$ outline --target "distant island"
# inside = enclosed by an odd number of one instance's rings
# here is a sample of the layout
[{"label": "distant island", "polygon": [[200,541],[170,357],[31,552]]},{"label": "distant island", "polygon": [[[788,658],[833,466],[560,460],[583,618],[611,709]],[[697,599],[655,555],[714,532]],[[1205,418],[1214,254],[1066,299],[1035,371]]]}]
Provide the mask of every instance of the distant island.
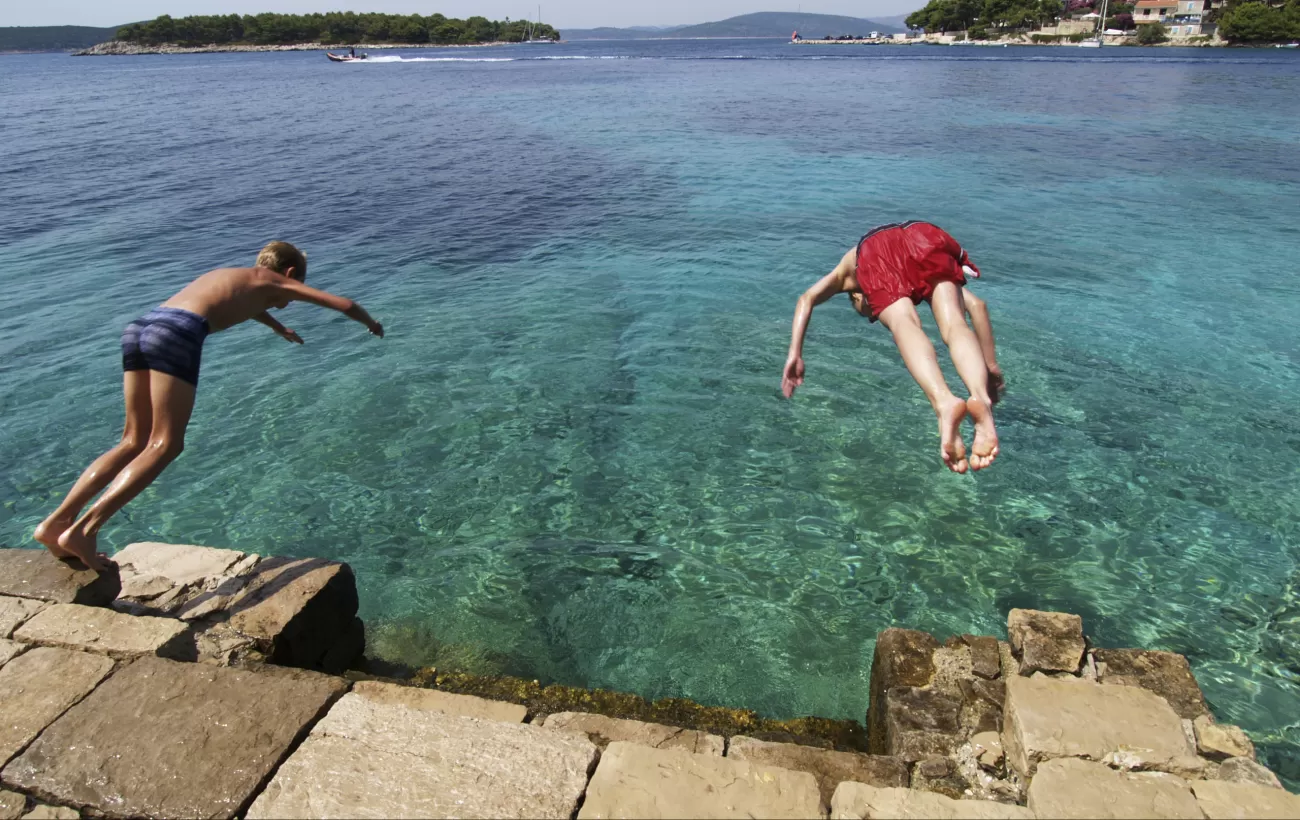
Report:
[{"label": "distant island", "polygon": [[90,47],[112,39],[116,34],[118,26],[105,28],[82,26],[34,26],[32,27],[0,27],[0,52],[31,52],[76,50]]},{"label": "distant island", "polygon": [[564,38],[571,41],[602,39],[609,40],[770,37],[788,38],[796,31],[812,37],[852,35],[865,36],[874,31],[883,34],[892,34],[903,30],[894,19],[885,22],[835,15],[776,12],[760,12],[733,17],[722,21],[694,25],[664,28],[639,27],[629,28],[607,28],[567,30]]}]

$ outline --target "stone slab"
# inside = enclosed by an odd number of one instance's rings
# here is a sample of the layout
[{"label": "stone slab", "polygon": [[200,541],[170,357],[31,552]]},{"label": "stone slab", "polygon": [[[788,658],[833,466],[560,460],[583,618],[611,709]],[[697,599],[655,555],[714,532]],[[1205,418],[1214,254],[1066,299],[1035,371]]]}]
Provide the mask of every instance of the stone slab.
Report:
[{"label": "stone slab", "polygon": [[813,775],[724,757],[694,754],[682,749],[657,749],[633,743],[614,742],[605,751],[587,789],[585,801],[578,817],[582,820],[605,818],[822,818],[819,790]]},{"label": "stone slab", "polygon": [[612,742],[625,741],[662,749],[676,748],[695,753],[722,756],[725,745],[723,737],[700,731],[633,720],[613,718],[595,714],[566,712],[549,715],[540,723],[544,728],[554,731],[580,732],[602,747]]},{"label": "stone slab", "polygon": [[75,570],[69,564],[59,560],[43,548],[38,550],[32,549],[0,549],[0,595],[14,596],[56,603],[74,603],[93,606],[108,606],[116,597],[120,589],[120,579],[116,570],[102,574],[87,569]]},{"label": "stone slab", "polygon": [[28,643],[76,649],[101,653],[120,659],[151,655],[187,660],[192,659],[194,647],[187,625],[175,619],[143,616],[133,616],[103,608],[69,604],[55,604],[41,611],[14,632],[14,639]]},{"label": "stone slab", "polygon": [[939,794],[902,788],[879,788],[857,782],[844,782],[837,788],[832,799],[830,817],[834,820],[864,820],[868,818],[896,818],[902,820],[1034,820],[1035,814],[1024,807],[982,800],[956,800]]},{"label": "stone slab", "polygon": [[743,736],[731,737],[727,752],[728,759],[742,760],[812,774],[818,785],[824,809],[828,809],[837,786],[844,781],[854,781],[878,787],[905,787],[908,783],[908,767],[901,758],[825,750],[796,744],[771,742]]},{"label": "stone slab", "polygon": [[421,688],[374,681],[360,681],[353,685],[352,693],[378,704],[394,704],[417,710],[424,710],[511,723],[522,723],[527,714],[527,708],[522,705]]},{"label": "stone slab", "polygon": [[247,578],[246,586],[224,606],[229,627],[264,644],[268,659],[277,664],[307,668],[320,668],[331,649],[348,635],[358,610],[358,597],[353,572],[347,564],[318,559],[267,558],[262,560]]},{"label": "stone slab", "polygon": [[0,742],[0,766],[8,761],[66,710],[84,697],[113,670],[114,662],[106,657],[67,650],[41,647],[33,649],[6,663],[0,670]]},{"label": "stone slab", "polygon": [[1198,751],[1207,758],[1214,760],[1225,760],[1231,758],[1255,758],[1255,750],[1252,742],[1240,727],[1229,724],[1216,724],[1209,715],[1203,715],[1195,719],[1193,724]]},{"label": "stone slab", "polygon": [[960,638],[971,649],[972,672],[979,677],[990,680],[998,677],[1001,672],[1001,661],[998,642],[995,638],[986,636],[977,636],[966,634]]},{"label": "stone slab", "polygon": [[[279,669],[271,674],[144,657],[120,670],[57,721],[3,770],[3,782],[54,802],[77,806],[111,817],[232,817],[244,807],[301,734],[347,686],[344,680],[299,670]],[[95,655],[37,648],[0,670],[0,677],[16,663],[40,652],[56,652],[107,661]]]},{"label": "stone slab", "polygon": [[1057,759],[1040,765],[1027,790],[1027,806],[1040,818],[1097,818],[1101,820],[1164,818],[1202,818],[1201,814],[1187,781],[1172,775],[1157,773],[1128,774],[1115,771],[1102,764],[1076,759]]},{"label": "stone slab", "polygon": [[1242,783],[1249,783],[1278,789],[1282,788],[1281,782],[1273,772],[1255,761],[1248,758],[1230,758],[1222,763],[1217,770],[1215,779],[1231,782]]},{"label": "stone slab", "polygon": [[875,754],[891,755],[887,736],[886,717],[890,690],[903,687],[915,688],[928,686],[936,673],[933,656],[939,645],[938,641],[927,633],[908,629],[890,628],[878,634],[873,654],[869,686],[870,706],[866,719],[869,751]]},{"label": "stone slab", "polygon": [[934,755],[948,755],[959,743],[963,728],[961,721],[962,702],[943,692],[912,687],[897,687],[887,691],[882,702],[873,701],[872,712],[881,714],[875,719],[884,725],[881,738],[871,737],[870,747],[871,753],[901,757],[909,763]]},{"label": "stone slab", "polygon": [[1008,637],[1014,654],[1020,662],[1019,674],[1028,676],[1037,671],[1074,673],[1078,671],[1086,648],[1082,628],[1082,618],[1072,614],[1021,609],[1011,609],[1008,616]]},{"label": "stone slab", "polygon": [[12,635],[13,631],[37,613],[49,605],[45,602],[32,599],[7,596],[0,596],[0,638],[8,638]]},{"label": "stone slab", "polygon": [[1195,781],[1190,784],[1198,805],[1209,820],[1232,820],[1252,818],[1263,820],[1282,820],[1300,818],[1300,797],[1280,789],[1248,783],[1233,783],[1215,780],[1211,781]]},{"label": "stone slab", "polygon": [[0,790],[0,820],[17,820],[24,814],[26,800],[25,796],[11,791]]},{"label": "stone slab", "polygon": [[189,618],[200,617],[212,609],[203,605],[214,599],[227,599],[244,587],[240,578],[254,567],[261,558],[257,555],[235,550],[189,545],[180,545],[152,542],[137,542],[129,545],[114,557],[121,570],[122,589],[114,606],[133,612],[143,612]]},{"label": "stone slab", "polygon": [[1195,754],[1189,745],[1179,717],[1164,699],[1144,689],[1125,686],[1110,686],[1074,679],[1012,677],[1006,681],[1007,696],[1004,712],[1003,746],[1008,765],[1022,776],[1032,776],[1039,763],[1055,758],[1072,757],[1099,760],[1120,751],[1139,754],[1148,764],[1144,768],[1158,768],[1160,761],[1182,759]]},{"label": "stone slab", "polygon": [[1097,661],[1106,665],[1102,683],[1136,685],[1164,697],[1182,718],[1193,719],[1210,713],[1203,694],[1184,656],[1170,652],[1135,649],[1098,649],[1093,653]]},{"label": "stone slab", "polygon": [[478,719],[371,700],[351,693],[340,700],[278,771],[246,814],[248,818],[528,817],[571,818],[599,752],[586,738],[525,725]]},{"label": "stone slab", "polygon": [[32,811],[22,816],[22,820],[80,820],[81,814],[77,811],[67,807],[44,804],[37,804]]},{"label": "stone slab", "polygon": [[20,654],[29,647],[29,645],[6,639],[0,639],[0,667]]}]

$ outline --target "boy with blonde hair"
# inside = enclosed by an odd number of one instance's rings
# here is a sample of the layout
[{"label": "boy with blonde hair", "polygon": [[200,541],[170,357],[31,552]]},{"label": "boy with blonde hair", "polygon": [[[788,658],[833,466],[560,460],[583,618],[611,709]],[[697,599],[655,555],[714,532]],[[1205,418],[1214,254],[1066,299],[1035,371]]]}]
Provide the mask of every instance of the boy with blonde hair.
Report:
[{"label": "boy with blonde hair", "polygon": [[[947,233],[929,222],[912,221],[875,227],[844,255],[837,267],[801,296],[797,304],[789,352],[782,379],[783,393],[788,399],[804,381],[803,341],[813,308],[840,293],[848,294],[856,311],[873,322],[881,321],[891,332],[905,364],[931,404],[938,419],[941,459],[950,470],[959,473],[990,467],[1000,452],[992,408],[1006,385],[997,361],[992,327],[985,302],[965,290],[967,275],[979,278],[979,272],[964,249]],[[970,393],[965,401],[954,395],[943,379],[934,348],[921,325],[915,304],[928,301],[958,373]],[[974,423],[975,433],[969,457],[961,437],[960,425],[968,415]]]},{"label": "boy with blonde hair", "polygon": [[[304,285],[307,265],[305,254],[289,243],[276,241],[267,245],[258,255],[255,267],[216,269],[201,276],[155,310],[128,325],[122,337],[126,420],[121,442],[94,461],[78,479],[60,506],[35,529],[34,538],[60,559],[76,559],[98,572],[111,568],[111,562],[97,550],[97,533],[107,520],[149,485],[182,451],[185,431],[194,405],[204,338],[250,319],[265,325],[288,342],[303,344],[303,339],[268,314],[270,308],[282,309],[292,301],[303,301],[335,310],[366,326],[372,335],[383,337],[383,328],[357,302]],[[106,486],[108,490],[84,515],[78,516],[83,507]]]}]

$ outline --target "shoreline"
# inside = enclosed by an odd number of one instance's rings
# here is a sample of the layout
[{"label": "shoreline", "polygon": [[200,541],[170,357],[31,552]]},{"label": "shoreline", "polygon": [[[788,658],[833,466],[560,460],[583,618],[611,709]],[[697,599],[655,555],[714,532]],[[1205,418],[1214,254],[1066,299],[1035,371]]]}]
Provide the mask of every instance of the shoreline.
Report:
[{"label": "shoreline", "polygon": [[318,42],[276,45],[232,44],[226,45],[182,46],[171,44],[145,46],[112,39],[89,48],[71,52],[73,56],[131,56],[177,54],[283,52],[304,51],[344,51],[354,48],[360,51],[371,50],[422,49],[451,49],[480,48],[523,44],[505,41],[465,44],[402,43],[326,44]]}]

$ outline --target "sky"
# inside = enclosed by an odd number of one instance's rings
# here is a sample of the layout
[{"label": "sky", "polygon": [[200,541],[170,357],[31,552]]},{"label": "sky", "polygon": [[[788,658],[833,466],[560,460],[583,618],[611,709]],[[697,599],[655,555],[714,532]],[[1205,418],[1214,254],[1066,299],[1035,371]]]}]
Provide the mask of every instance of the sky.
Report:
[{"label": "sky", "polygon": [[[493,19],[537,18],[538,3],[527,0],[297,0],[44,0],[38,3],[23,3],[16,0],[1,0],[0,5],[0,26],[69,25],[108,26],[150,19],[166,13],[176,17],[199,14],[250,14],[268,11],[295,13],[335,11],[441,14],[458,18],[480,15]],[[559,28],[590,28],[599,26],[680,25],[708,22],[757,11],[799,11],[870,18],[911,12],[925,4],[923,0],[821,0],[801,3],[797,0],[769,4],[761,0],[656,0],[644,3],[610,2],[599,0],[542,0],[542,20]]]}]

